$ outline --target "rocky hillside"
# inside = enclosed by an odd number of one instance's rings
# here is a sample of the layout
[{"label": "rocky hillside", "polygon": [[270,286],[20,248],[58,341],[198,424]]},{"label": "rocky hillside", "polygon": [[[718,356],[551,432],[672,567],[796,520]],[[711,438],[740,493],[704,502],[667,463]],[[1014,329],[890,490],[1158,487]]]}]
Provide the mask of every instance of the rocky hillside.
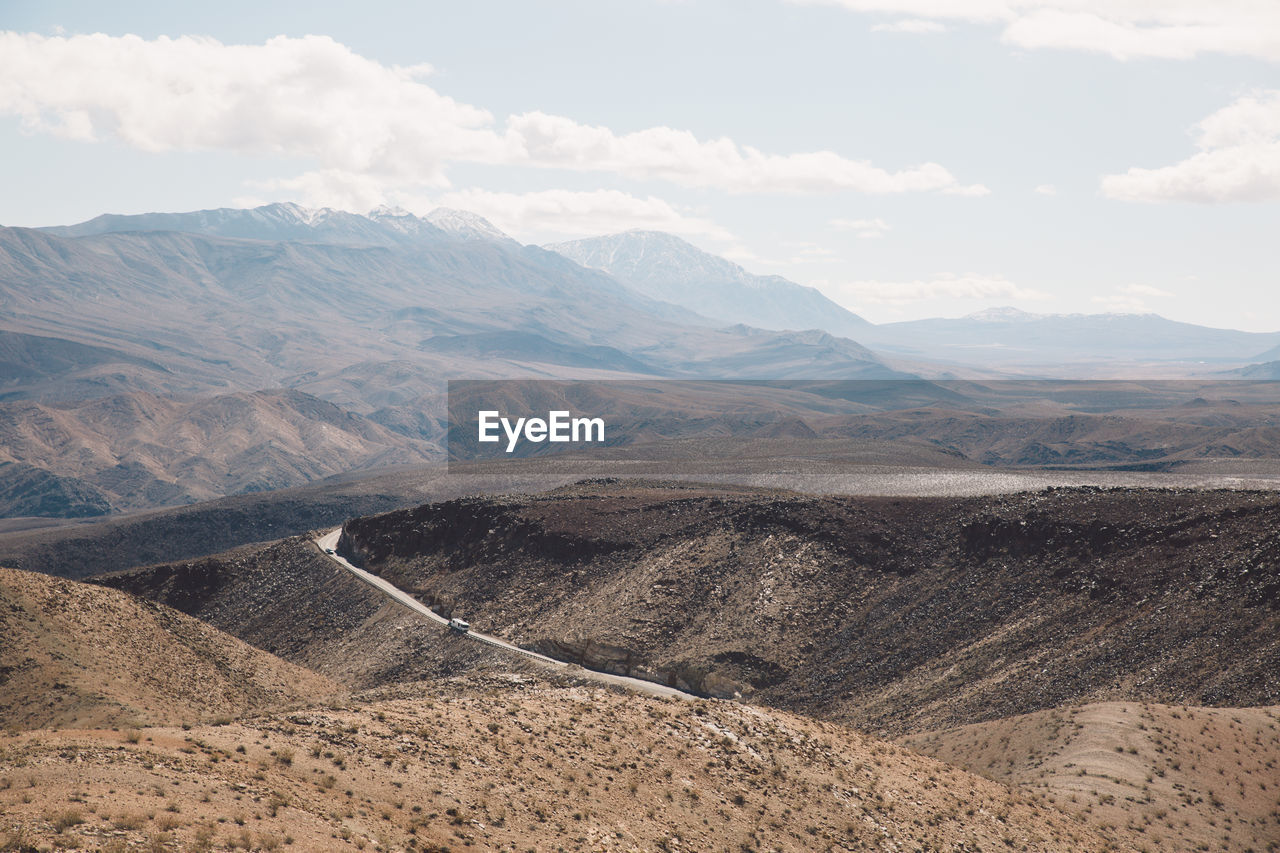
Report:
[{"label": "rocky hillside", "polygon": [[297,537],[266,545],[249,546],[206,558],[147,567],[92,578],[92,582],[162,602],[282,658],[322,674],[353,689],[453,675],[497,662],[509,667],[522,658],[471,643],[399,606],[320,553],[309,539]]},{"label": "rocky hillside", "polygon": [[260,717],[229,725],[146,729],[136,737],[110,732],[0,736],[0,845],[114,849],[477,850],[667,851],[680,850],[1137,850],[1139,837],[1121,828],[1097,831],[991,781],[834,725],[730,703],[665,700],[507,675],[414,686],[341,706]]},{"label": "rocky hillside", "polygon": [[170,608],[104,588],[8,569],[0,569],[0,724],[0,728],[95,727],[188,723],[310,701],[339,693],[337,684],[265,653]]},{"label": "rocky hillside", "polygon": [[969,499],[817,498],[737,489],[589,483],[540,496],[462,499],[348,521],[339,550],[399,585],[466,617],[478,627],[527,645],[588,640],[625,649],[642,666],[712,672],[751,686],[756,701],[833,717],[882,732],[922,731],[1005,717],[1082,701],[1142,699],[1208,705],[1264,705],[1280,699],[1280,561],[1280,495],[1256,492],[1078,488]]}]

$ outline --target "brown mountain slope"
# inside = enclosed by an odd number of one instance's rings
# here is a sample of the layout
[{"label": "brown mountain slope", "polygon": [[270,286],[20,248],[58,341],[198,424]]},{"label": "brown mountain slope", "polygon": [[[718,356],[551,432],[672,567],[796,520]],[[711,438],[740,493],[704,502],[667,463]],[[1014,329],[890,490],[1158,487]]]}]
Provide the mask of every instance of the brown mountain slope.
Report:
[{"label": "brown mountain slope", "polygon": [[[138,393],[71,403],[39,403],[31,401],[0,402],[0,462],[22,463],[13,469],[0,469],[0,496],[4,495],[7,470],[25,474],[27,465],[43,470],[77,488],[105,496],[115,510],[184,503],[231,494],[285,488],[346,471],[427,462],[437,453],[431,444],[395,433],[325,401],[294,391],[229,394],[188,402]],[[31,512],[31,499],[0,505],[0,516]]]},{"label": "brown mountain slope", "polygon": [[0,727],[15,728],[77,727],[189,722],[216,716],[231,716],[278,705],[308,702],[338,693],[337,686],[321,676],[287,663],[171,609],[113,590],[10,569],[0,571]]},{"label": "brown mountain slope", "polygon": [[665,700],[510,676],[417,686],[367,704],[263,717],[226,726],[146,730],[137,744],[111,731],[0,738],[0,812],[13,827],[9,842],[89,847],[150,843],[150,849],[428,850],[669,850],[1135,850],[1135,836],[1121,829],[1100,833],[1001,785],[834,725],[730,703]]},{"label": "brown mountain slope", "polygon": [[453,606],[477,627],[525,644],[590,640],[632,650],[634,662],[669,669],[712,671],[752,685],[761,702],[844,719],[873,730],[893,732],[932,730],[1084,701],[1131,699],[1237,706],[1275,704],[1280,694],[1280,496],[1275,493],[1081,488],[968,499],[813,498],[784,493],[609,483],[580,485],[541,496],[463,499],[346,522],[341,550],[420,597]]},{"label": "brown mountain slope", "polygon": [[1085,816],[1091,825],[1121,825],[1144,835],[1156,849],[1280,850],[1280,708],[1210,708],[1128,703],[1105,703],[1052,710],[906,738],[904,743],[914,749],[1039,796],[1056,807]]}]

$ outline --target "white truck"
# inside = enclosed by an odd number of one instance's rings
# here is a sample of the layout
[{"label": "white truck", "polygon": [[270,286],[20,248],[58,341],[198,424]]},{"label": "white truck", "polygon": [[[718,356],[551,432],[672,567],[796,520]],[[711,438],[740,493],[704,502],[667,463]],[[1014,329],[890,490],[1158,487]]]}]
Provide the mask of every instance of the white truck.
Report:
[{"label": "white truck", "polygon": [[470,627],[469,623],[464,620],[455,617],[450,619],[448,626],[451,629],[460,633],[466,633],[469,631]]}]

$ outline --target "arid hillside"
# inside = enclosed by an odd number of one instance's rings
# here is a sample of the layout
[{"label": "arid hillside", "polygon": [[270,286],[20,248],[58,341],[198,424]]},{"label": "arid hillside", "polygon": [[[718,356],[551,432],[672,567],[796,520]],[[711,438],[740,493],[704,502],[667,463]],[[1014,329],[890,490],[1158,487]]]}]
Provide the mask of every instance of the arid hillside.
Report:
[{"label": "arid hillside", "polygon": [[125,726],[188,723],[312,701],[341,692],[332,681],[272,656],[170,608],[109,589],[6,568],[0,571],[0,727],[18,729]]},{"label": "arid hillside", "polygon": [[0,486],[0,515],[90,516],[115,511],[187,503],[232,494],[285,488],[353,470],[428,462],[439,453],[432,444],[403,435],[297,390],[218,395],[188,403],[141,392],[63,404],[16,401],[0,403],[0,464]]},{"label": "arid hillside", "polygon": [[455,500],[346,522],[340,550],[390,580],[485,630],[533,647],[581,649],[586,641],[612,646],[635,663],[694,674],[712,672],[749,686],[757,702],[825,716],[886,734],[933,730],[1088,701],[1133,700],[1232,706],[1276,704],[1280,693],[1280,496],[1269,492],[1068,488],[974,499],[817,498],[777,492],[616,483],[587,483],[543,495]]},{"label": "arid hillside", "polygon": [[1053,808],[962,770],[831,724],[725,702],[665,700],[508,674],[410,686],[338,706],[249,718],[229,725],[145,729],[138,733],[99,732],[37,733],[0,738],[0,832],[9,831],[7,850],[40,844],[89,849],[421,850],[593,851],[726,850],[1136,850],[1139,837],[1121,828],[1095,831]]},{"label": "arid hillside", "polygon": [[1090,824],[1122,826],[1145,837],[1156,850],[1275,850],[1280,846],[1280,708],[1211,708],[1129,703],[1104,703],[1063,708],[907,738],[904,745],[979,774],[1009,784],[1058,808],[1086,817]]}]

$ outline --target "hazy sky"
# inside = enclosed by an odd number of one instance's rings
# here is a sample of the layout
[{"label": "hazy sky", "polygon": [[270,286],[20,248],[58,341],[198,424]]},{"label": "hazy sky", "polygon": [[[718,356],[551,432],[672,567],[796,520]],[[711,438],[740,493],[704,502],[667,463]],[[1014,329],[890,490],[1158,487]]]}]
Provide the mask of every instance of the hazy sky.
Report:
[{"label": "hazy sky", "polygon": [[363,212],[385,202],[422,214],[439,204],[476,211],[524,242],[543,242],[635,228],[671,231],[749,268],[813,285],[873,321],[956,315],[1005,304],[1036,312],[1150,311],[1189,322],[1269,331],[1280,327],[1280,5],[1272,0],[736,0],[537,0],[389,3],[88,3],[6,0],[0,8],[0,224],[64,224],[109,212],[176,211],[286,200]]}]

